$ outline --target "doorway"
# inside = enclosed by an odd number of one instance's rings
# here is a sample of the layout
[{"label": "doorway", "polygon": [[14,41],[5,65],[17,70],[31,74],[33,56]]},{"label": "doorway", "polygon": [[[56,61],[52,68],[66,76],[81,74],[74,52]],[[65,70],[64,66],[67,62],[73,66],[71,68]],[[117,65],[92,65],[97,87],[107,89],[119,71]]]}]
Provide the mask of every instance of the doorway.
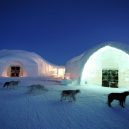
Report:
[{"label": "doorway", "polygon": [[20,66],[11,66],[11,77],[19,77],[20,75],[20,70],[21,70]]},{"label": "doorway", "polygon": [[111,87],[118,88],[118,70],[104,70],[106,69],[102,70],[102,86],[107,87]]}]

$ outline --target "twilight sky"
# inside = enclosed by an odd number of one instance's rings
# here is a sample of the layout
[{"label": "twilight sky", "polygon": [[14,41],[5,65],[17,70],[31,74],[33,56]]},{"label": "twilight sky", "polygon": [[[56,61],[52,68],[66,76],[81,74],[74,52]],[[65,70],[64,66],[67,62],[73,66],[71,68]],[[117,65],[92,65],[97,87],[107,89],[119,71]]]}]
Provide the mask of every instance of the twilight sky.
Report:
[{"label": "twilight sky", "polygon": [[129,0],[57,0],[0,0],[0,49],[17,49],[31,51],[35,52],[40,55],[48,61],[55,64],[60,65],[64,65],[66,61],[74,57],[79,55],[85,51],[91,49],[104,42],[109,41],[120,42],[124,44],[129,44]]}]

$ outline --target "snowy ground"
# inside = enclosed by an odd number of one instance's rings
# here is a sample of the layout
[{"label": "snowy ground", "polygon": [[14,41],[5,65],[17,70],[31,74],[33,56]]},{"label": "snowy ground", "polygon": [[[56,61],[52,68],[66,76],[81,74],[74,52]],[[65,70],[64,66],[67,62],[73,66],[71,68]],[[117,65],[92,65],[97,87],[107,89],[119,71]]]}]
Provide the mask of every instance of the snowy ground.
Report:
[{"label": "snowy ground", "polygon": [[[3,83],[5,80],[1,79],[0,96],[0,129],[129,129],[129,97],[127,97],[126,103],[126,107],[122,108],[119,106],[117,101],[114,101],[111,108],[107,106],[107,94],[111,92],[121,92],[127,89],[118,89],[98,87],[85,86],[72,86],[58,85],[58,82],[51,82],[40,80],[22,80],[18,88],[10,89],[2,87]],[[79,89],[82,91],[77,96],[77,102],[66,102],[68,101],[60,102],[60,94],[62,89]],[[40,92],[28,93],[28,86],[32,84],[39,84],[37,83],[43,84],[47,87],[48,91]]]}]

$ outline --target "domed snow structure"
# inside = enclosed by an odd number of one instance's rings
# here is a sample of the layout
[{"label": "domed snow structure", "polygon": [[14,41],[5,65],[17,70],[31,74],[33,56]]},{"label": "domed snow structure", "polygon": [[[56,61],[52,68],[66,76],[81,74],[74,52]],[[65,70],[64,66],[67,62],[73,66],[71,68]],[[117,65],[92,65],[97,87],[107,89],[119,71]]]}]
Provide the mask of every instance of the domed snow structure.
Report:
[{"label": "domed snow structure", "polygon": [[56,78],[60,77],[63,78],[64,70],[65,70],[63,66],[56,66],[49,63],[38,55],[36,53],[24,51],[22,50],[1,50],[0,53],[0,76],[3,77],[34,77],[41,76],[58,77]]},{"label": "domed snow structure", "polygon": [[129,86],[129,57],[128,53],[125,52],[120,49],[113,47],[109,45],[107,45],[89,54],[87,53],[86,52],[79,56],[74,58],[66,63],[66,71],[65,78],[69,79],[74,80],[79,84],[84,85],[88,84],[93,85],[101,85],[105,87],[125,87]]}]

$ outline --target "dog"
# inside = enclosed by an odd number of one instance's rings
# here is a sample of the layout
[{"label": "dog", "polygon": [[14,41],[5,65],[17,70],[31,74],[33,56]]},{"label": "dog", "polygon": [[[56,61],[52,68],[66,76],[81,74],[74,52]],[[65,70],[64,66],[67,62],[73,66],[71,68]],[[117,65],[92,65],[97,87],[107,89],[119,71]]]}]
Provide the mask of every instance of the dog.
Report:
[{"label": "dog", "polygon": [[20,81],[8,81],[10,82],[5,82],[3,86],[4,87],[10,88],[14,88],[14,87],[18,86],[19,82]]},{"label": "dog", "polygon": [[126,92],[118,93],[110,93],[108,96],[108,106],[111,107],[111,104],[113,100],[118,100],[120,105],[120,106],[124,108],[125,101],[127,96],[129,95],[129,91],[124,91]]},{"label": "dog", "polygon": [[71,100],[76,101],[76,98],[75,97],[77,93],[80,93],[80,90],[76,89],[78,90],[63,90],[61,93],[61,97],[60,101],[68,99],[69,101],[73,101]]},{"label": "dog", "polygon": [[30,85],[29,88],[29,93],[32,93],[36,91],[47,91],[47,90],[44,85],[36,84],[32,85]]}]

